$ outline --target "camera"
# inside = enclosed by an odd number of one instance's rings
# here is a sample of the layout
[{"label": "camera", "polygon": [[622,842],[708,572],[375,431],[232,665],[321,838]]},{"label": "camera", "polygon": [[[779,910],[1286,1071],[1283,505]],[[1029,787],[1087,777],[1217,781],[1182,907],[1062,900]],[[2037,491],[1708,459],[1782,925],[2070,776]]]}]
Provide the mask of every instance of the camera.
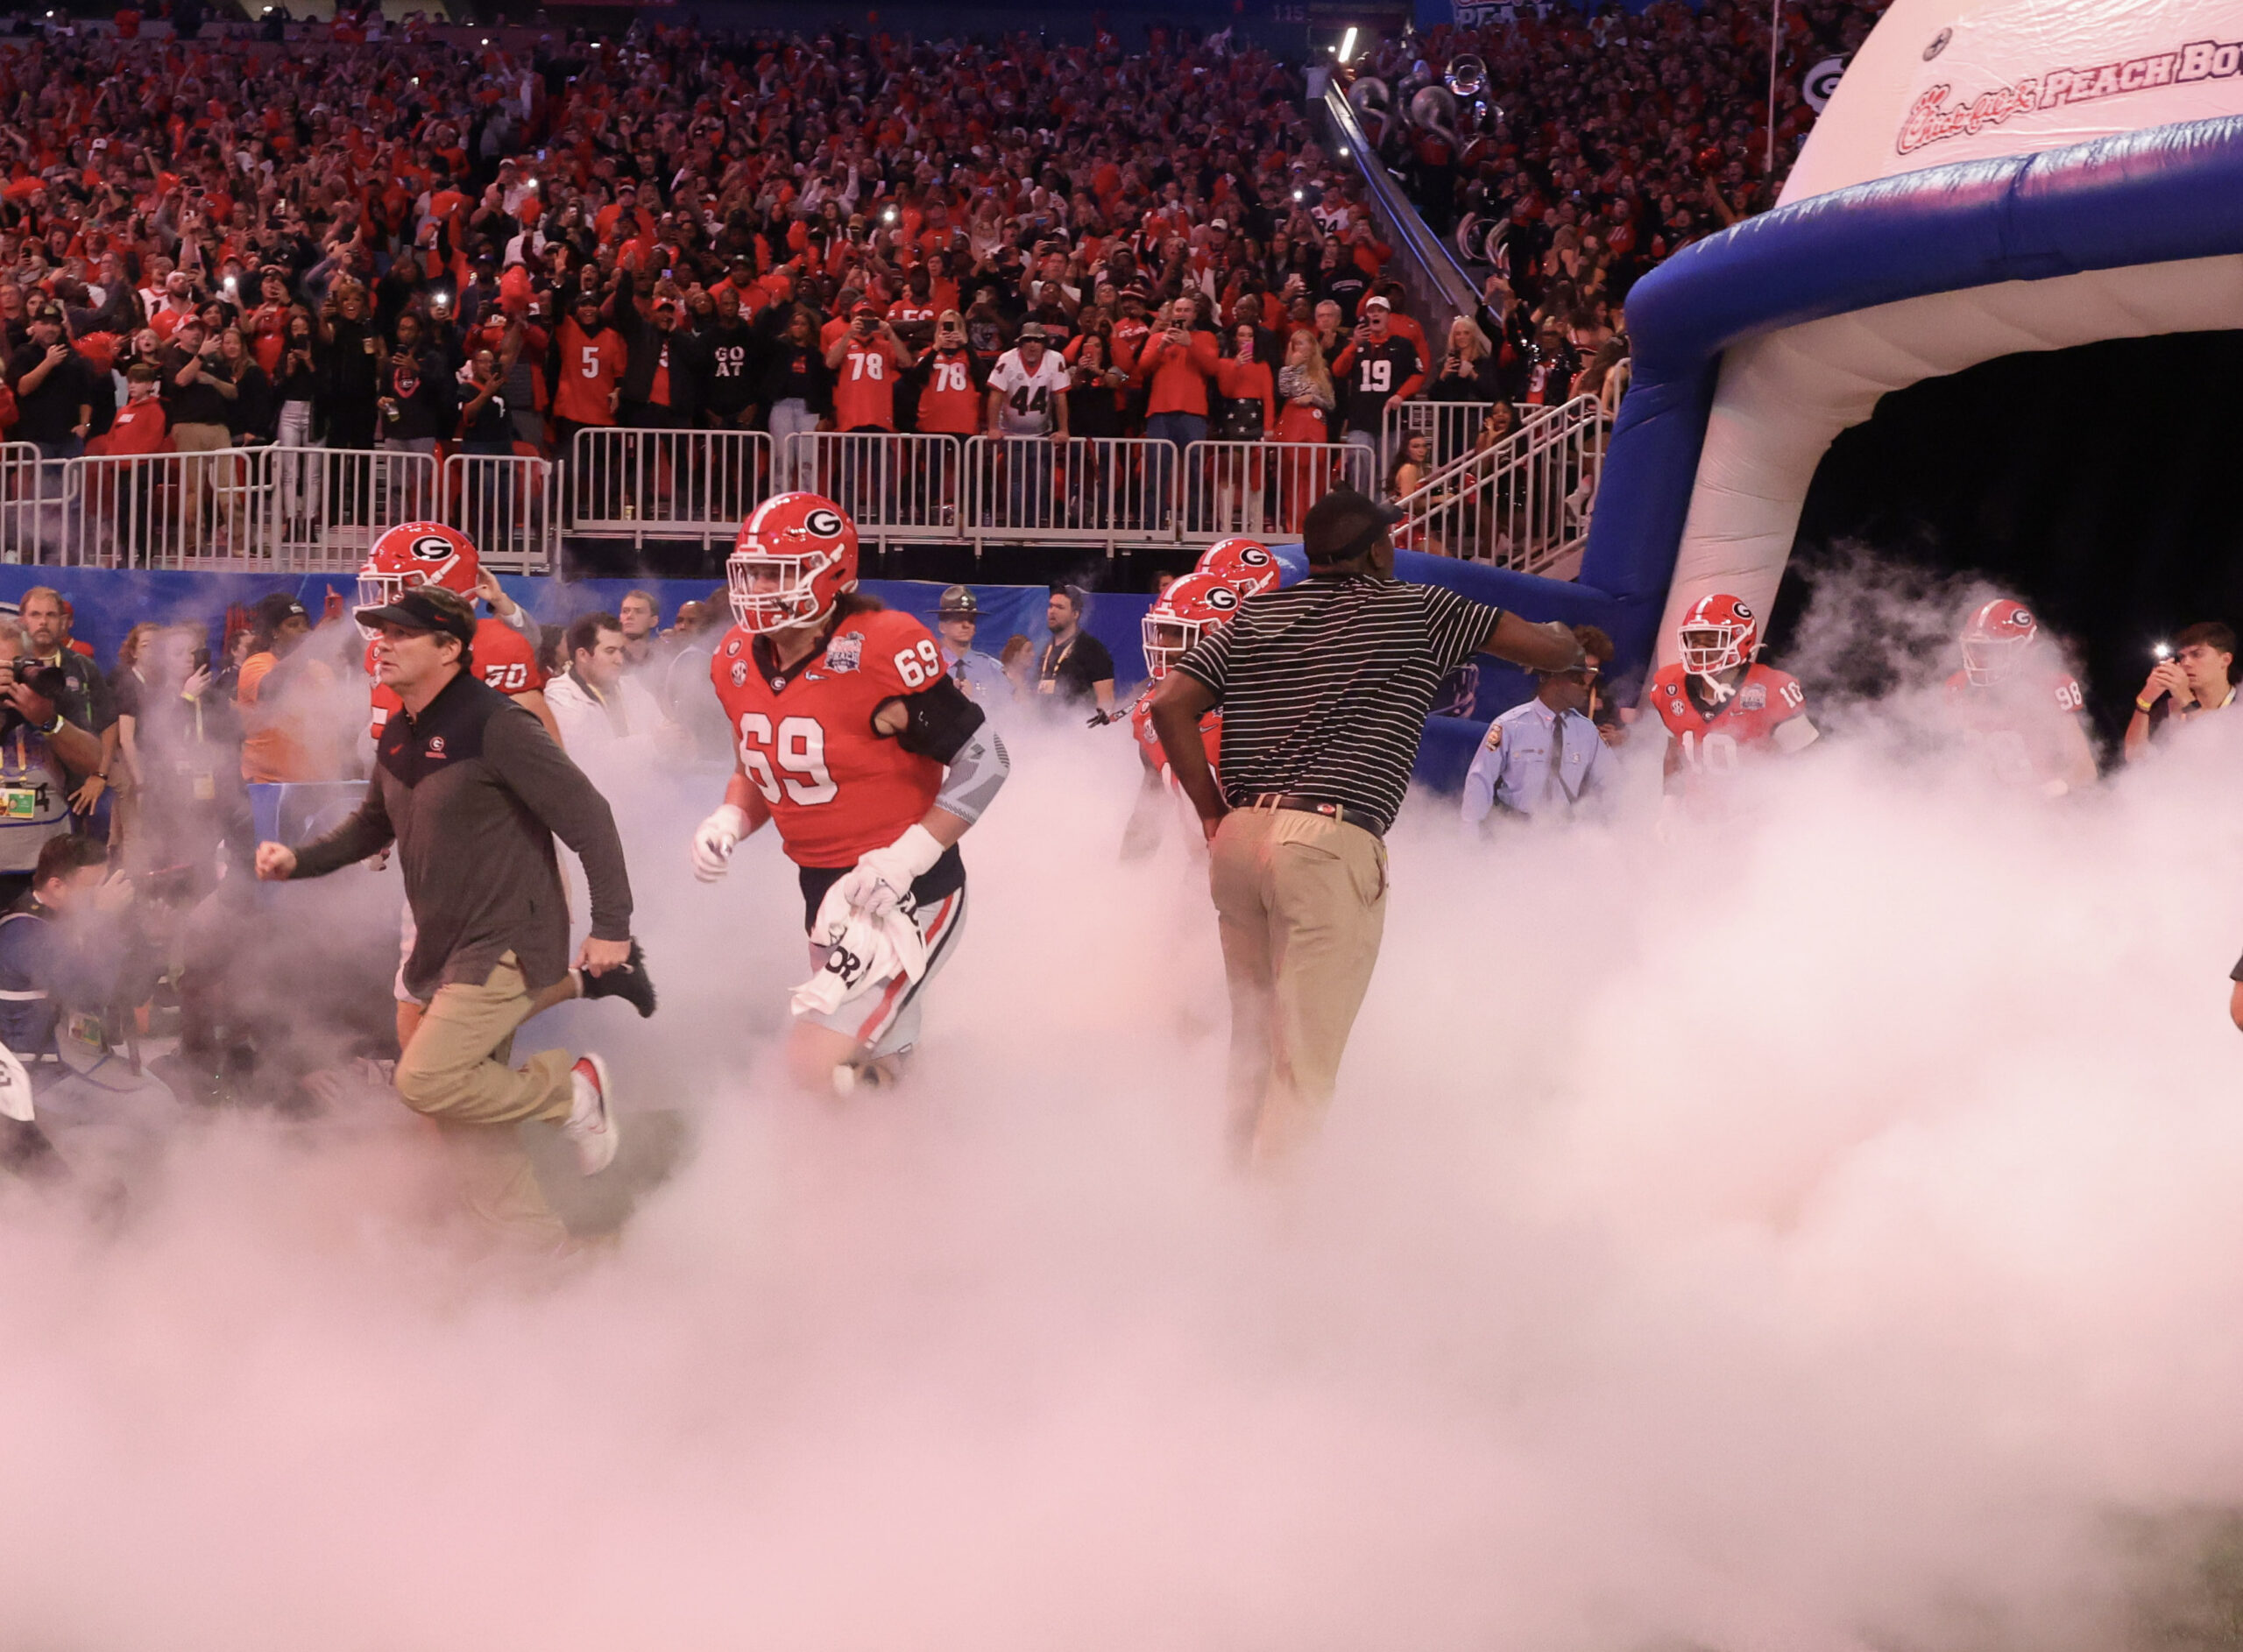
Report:
[{"label": "camera", "polygon": [[[39,696],[59,704],[70,695],[72,686],[67,674],[58,665],[45,665],[30,657],[21,657],[0,661],[0,692],[20,681]],[[12,732],[25,721],[23,715],[13,704],[0,701],[0,738]]]}]

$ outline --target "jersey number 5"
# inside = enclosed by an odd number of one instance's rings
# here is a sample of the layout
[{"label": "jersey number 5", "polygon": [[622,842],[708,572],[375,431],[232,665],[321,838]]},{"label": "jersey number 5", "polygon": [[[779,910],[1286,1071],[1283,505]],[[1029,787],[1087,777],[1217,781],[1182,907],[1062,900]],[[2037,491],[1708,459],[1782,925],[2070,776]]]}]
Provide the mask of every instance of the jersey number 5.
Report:
[{"label": "jersey number 5", "polygon": [[[742,766],[768,802],[778,803],[784,798],[802,806],[814,806],[832,801],[838,789],[824,766],[824,732],[815,718],[789,716],[778,724],[775,742],[770,720],[761,713],[748,712],[739,717],[739,750]],[[774,769],[775,758],[778,770],[784,771],[784,780]]]}]

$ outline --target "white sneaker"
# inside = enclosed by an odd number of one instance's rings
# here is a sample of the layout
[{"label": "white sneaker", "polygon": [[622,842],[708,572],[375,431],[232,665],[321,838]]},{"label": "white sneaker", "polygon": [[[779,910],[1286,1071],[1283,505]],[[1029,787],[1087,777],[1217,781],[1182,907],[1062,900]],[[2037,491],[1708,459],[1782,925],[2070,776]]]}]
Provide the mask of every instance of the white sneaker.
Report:
[{"label": "white sneaker", "polygon": [[612,1107],[612,1087],[603,1059],[595,1054],[579,1058],[572,1066],[573,1107],[563,1132],[575,1145],[581,1173],[588,1176],[605,1169],[615,1159],[620,1140]]}]

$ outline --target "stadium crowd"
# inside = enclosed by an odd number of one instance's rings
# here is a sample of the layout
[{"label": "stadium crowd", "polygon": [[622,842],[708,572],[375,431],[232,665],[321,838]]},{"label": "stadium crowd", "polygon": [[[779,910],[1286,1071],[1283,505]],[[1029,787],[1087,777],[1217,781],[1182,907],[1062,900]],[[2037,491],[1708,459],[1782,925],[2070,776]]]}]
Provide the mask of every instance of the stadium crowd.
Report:
[{"label": "stadium crowd", "polygon": [[1384,407],[1426,385],[1432,352],[1400,300],[1356,179],[1312,137],[1298,69],[1246,43],[1156,29],[1135,53],[1104,32],[1088,46],[826,35],[741,40],[642,25],[624,39],[463,52],[414,33],[366,46],[347,28],[299,43],[49,33],[0,43],[0,100],[21,116],[0,134],[12,177],[0,190],[0,314],[10,392],[0,421],[47,459],[279,445],[559,456],[584,428],[838,431],[1341,441],[1378,447]]},{"label": "stadium crowd", "polygon": [[[1483,317],[1496,346],[1487,364],[1450,363],[1447,378],[1475,378],[1509,401],[1563,401],[1568,394],[1598,392],[1627,352],[1624,300],[1637,279],[1691,243],[1772,206],[1817,111],[1806,95],[1805,74],[1820,60],[1850,57],[1882,13],[1886,0],[1822,0],[1782,7],[1771,148],[1769,13],[1718,0],[1702,8],[1661,0],[1642,10],[1513,7],[1515,15],[1475,26],[1445,25],[1374,46],[1359,67],[1385,95],[1368,100],[1381,157],[1403,177],[1427,222],[1444,235],[1461,226],[1472,250],[1489,255]],[[1429,88],[1431,106],[1412,104]]]}]

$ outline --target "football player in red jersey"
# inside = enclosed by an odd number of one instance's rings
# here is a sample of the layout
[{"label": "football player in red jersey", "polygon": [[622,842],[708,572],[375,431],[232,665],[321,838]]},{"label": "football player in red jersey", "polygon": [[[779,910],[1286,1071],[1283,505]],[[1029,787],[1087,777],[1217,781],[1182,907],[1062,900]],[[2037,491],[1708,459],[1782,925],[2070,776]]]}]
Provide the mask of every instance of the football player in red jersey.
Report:
[{"label": "football player in red jersey", "polygon": [[857,594],[859,546],[854,523],[829,498],[796,491],[766,500],[742,527],[726,569],[736,625],[712,654],[711,679],[737,744],[738,759],[721,806],[696,831],[691,851],[697,876],[708,882],[724,875],[738,840],[772,821],[798,872],[814,970],[826,971],[832,950],[821,941],[838,915],[879,921],[899,911],[909,918],[926,957],[923,973],[892,971],[862,985],[833,1010],[796,1013],[788,1056],[796,1082],[815,1092],[888,1081],[916,1037],[925,986],[954,949],[966,908],[966,874],[957,844],[1004,783],[1009,761],[980,710],[945,673],[939,646],[920,621]]},{"label": "football player in red jersey", "polygon": [[2084,726],[2082,688],[2055,650],[2041,639],[2036,617],[2014,599],[1995,598],[1976,608],[1960,633],[1964,667],[1946,680],[1948,702],[1967,741],[1980,751],[1996,779],[2006,785],[2034,787],[2052,797],[2093,783],[2098,772]]},{"label": "football player in red jersey", "polygon": [[1276,589],[1281,584],[1282,570],[1273,554],[1262,543],[1242,536],[1220,540],[1201,554],[1192,572],[1218,575],[1243,596]]},{"label": "football player in red jersey", "polygon": [[[481,597],[509,618],[481,617],[470,652],[477,676],[535,714],[558,745],[561,733],[542,692],[547,679],[530,639],[510,619],[526,618],[480,566],[478,552],[467,536],[449,526],[431,522],[407,522],[386,530],[375,541],[359,574],[359,607],[384,607],[405,589],[424,584],[442,585],[473,601]],[[393,692],[374,681],[371,691],[371,734],[378,744],[387,720],[402,703]],[[364,660],[370,680],[374,674],[371,639]]]},{"label": "football player in red jersey", "polygon": [[[1152,852],[1160,840],[1164,814],[1172,808],[1163,795],[1174,784],[1161,743],[1151,720],[1151,693],[1176,662],[1204,635],[1234,618],[1245,597],[1225,572],[1192,572],[1175,581],[1145,616],[1141,625],[1150,681],[1128,717],[1144,768],[1141,789],[1125,831],[1122,851],[1123,859],[1137,858]],[[1199,725],[1212,768],[1220,778],[1219,759],[1222,716],[1219,707],[1204,714]]]},{"label": "football player in red jersey", "polygon": [[1679,628],[1680,662],[1663,667],[1652,676],[1645,693],[1672,738],[1664,759],[1669,793],[1688,792],[1706,780],[1734,772],[1747,753],[1796,753],[1820,737],[1804,711],[1804,691],[1792,676],[1758,662],[1757,619],[1750,609],[1735,597],[1716,594],[1702,598],[1687,611]]}]

